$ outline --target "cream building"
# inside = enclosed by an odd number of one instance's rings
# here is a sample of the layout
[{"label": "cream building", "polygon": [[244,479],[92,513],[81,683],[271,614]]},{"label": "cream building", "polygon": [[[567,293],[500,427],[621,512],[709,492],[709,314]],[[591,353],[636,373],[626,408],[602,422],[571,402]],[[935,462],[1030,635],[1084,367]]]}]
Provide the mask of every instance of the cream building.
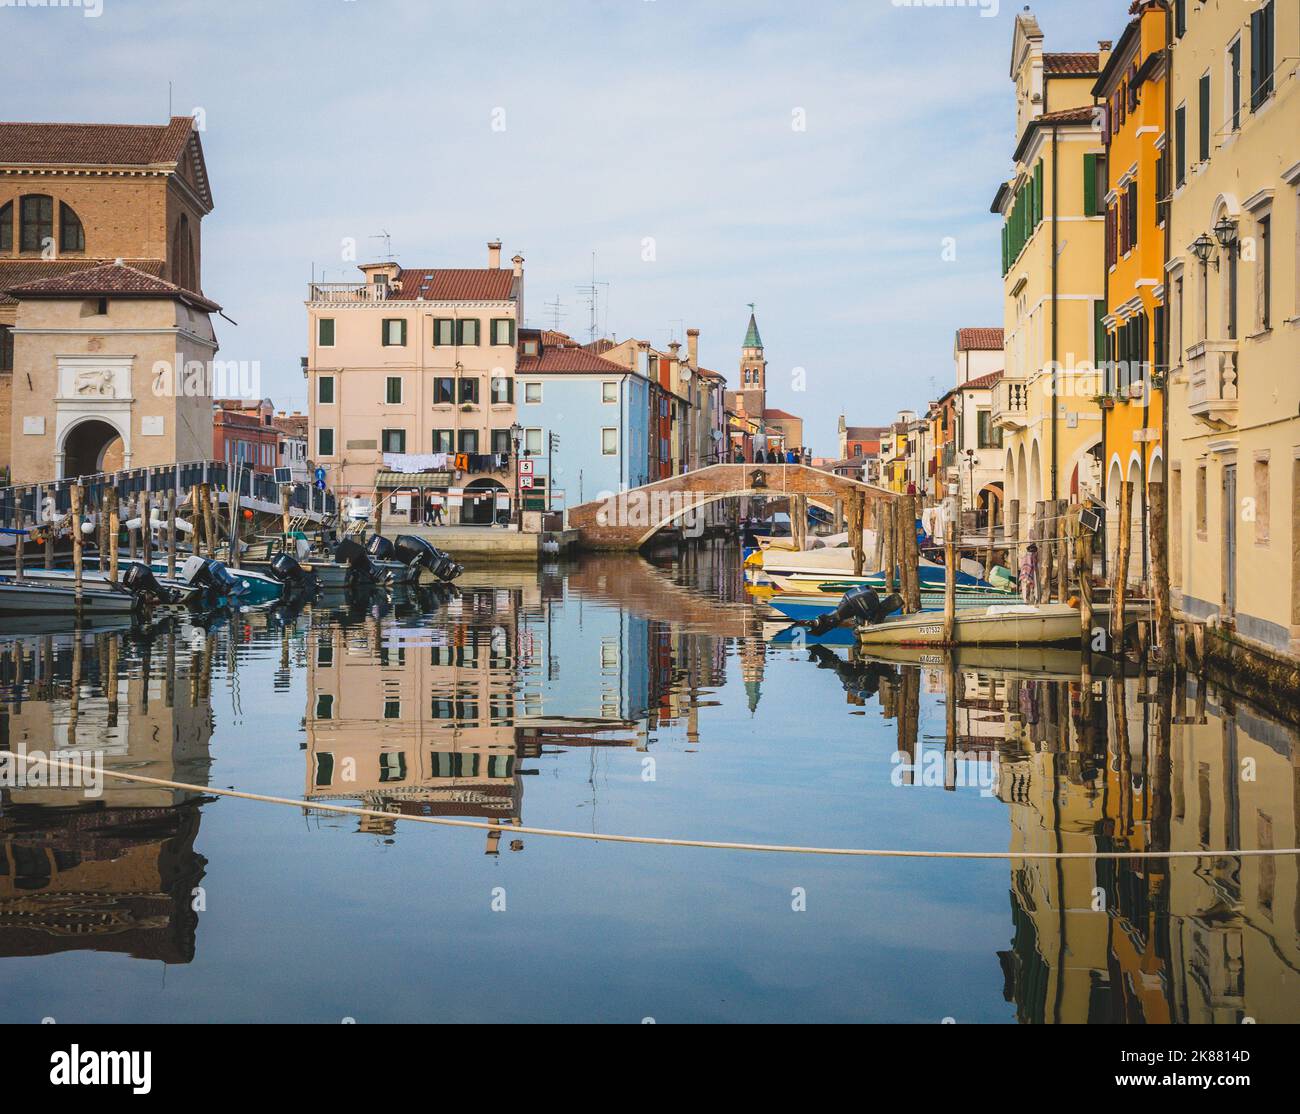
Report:
[{"label": "cream building", "polygon": [[1212,621],[1252,647],[1300,654],[1300,255],[1300,83],[1297,79],[1300,6],[1273,1],[1180,5],[1175,17],[1170,95],[1173,171],[1167,283],[1170,317],[1168,425],[1171,581],[1175,606],[1192,619]]},{"label": "cream building", "polygon": [[1081,499],[1100,491],[1101,416],[1095,367],[1105,353],[1098,321],[1105,307],[1103,256],[1104,189],[1099,167],[1104,148],[1094,113],[1091,89],[1105,60],[1106,50],[1078,53],[1044,52],[1042,30],[1028,9],[1015,17],[1010,74],[1017,92],[1015,174],[998,189],[991,210],[1003,218],[1003,258],[1005,372],[992,397],[993,423],[1004,431],[1007,521],[1010,531],[1022,539],[1039,501]]}]

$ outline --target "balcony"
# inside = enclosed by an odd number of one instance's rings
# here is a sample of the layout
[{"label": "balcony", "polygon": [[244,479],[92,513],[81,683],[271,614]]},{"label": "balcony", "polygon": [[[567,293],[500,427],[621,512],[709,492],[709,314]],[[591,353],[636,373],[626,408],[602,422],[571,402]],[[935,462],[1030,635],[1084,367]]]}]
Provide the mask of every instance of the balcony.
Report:
[{"label": "balcony", "polygon": [[992,393],[992,408],[991,419],[995,428],[1013,431],[1025,429],[1028,421],[1028,386],[1025,380],[1004,378],[993,386]]},{"label": "balcony", "polygon": [[308,301],[318,303],[343,304],[370,304],[384,302],[394,296],[388,284],[357,282],[349,283],[310,283]]},{"label": "balcony", "polygon": [[1236,427],[1238,403],[1237,340],[1202,340],[1187,350],[1188,408],[1194,417],[1213,429],[1222,430]]}]

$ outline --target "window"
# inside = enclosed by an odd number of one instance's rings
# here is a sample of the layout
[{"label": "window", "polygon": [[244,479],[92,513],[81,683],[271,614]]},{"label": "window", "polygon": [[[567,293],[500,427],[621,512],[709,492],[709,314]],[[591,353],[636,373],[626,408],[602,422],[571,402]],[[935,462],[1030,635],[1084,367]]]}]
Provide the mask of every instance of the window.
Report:
[{"label": "window", "polygon": [[11,326],[0,325],[0,371],[12,371],[14,358],[14,340]]},{"label": "window", "polygon": [[978,409],[976,413],[977,423],[977,448],[984,449],[1001,447],[1002,443],[1001,431],[993,428],[991,417],[991,411],[987,409]]},{"label": "window", "polygon": [[1107,193],[1105,177],[1105,161],[1103,156],[1093,153],[1083,155],[1084,177],[1084,216],[1095,216],[1100,214],[1099,201]]},{"label": "window", "polygon": [[1270,519],[1270,502],[1269,461],[1265,459],[1257,459],[1254,464],[1255,505],[1254,509],[1255,521],[1255,544],[1266,547],[1269,543]]},{"label": "window", "polygon": [[384,703],[383,718],[390,720],[397,720],[401,718],[401,703],[400,699],[386,699]]},{"label": "window", "polygon": [[53,239],[53,200],[49,196],[39,195],[28,195],[20,198],[20,250],[26,252],[41,252]]},{"label": "window", "polygon": [[60,250],[64,252],[85,252],[84,229],[75,211],[65,203],[60,203],[60,235],[59,242]]},{"label": "window", "polygon": [[1174,29],[1173,31],[1175,39],[1182,36],[1186,33],[1186,0],[1174,0]]},{"label": "window", "polygon": [[332,719],[332,714],[334,698],[332,694],[318,694],[315,718],[319,720],[328,720]]},{"label": "window", "polygon": [[455,321],[451,319],[435,319],[433,325],[433,345],[438,346],[451,346],[455,344]]},{"label": "window", "polygon": [[381,434],[381,451],[385,453],[404,453],[406,444],[406,431],[402,429],[382,429]]},{"label": "window", "polygon": [[405,319],[384,319],[382,323],[382,346],[405,346],[407,341],[407,323]]},{"label": "window", "polygon": [[1274,91],[1273,71],[1274,67],[1275,37],[1274,1],[1270,1],[1251,13],[1251,74],[1250,103],[1252,111],[1257,111]]},{"label": "window", "polygon": [[464,404],[477,404],[479,400],[479,379],[475,377],[468,377],[459,379],[459,403]]},{"label": "window", "polygon": [[318,448],[317,455],[320,457],[330,457],[334,455],[334,428],[322,427],[318,429]]},{"label": "window", "polygon": [[492,319],[490,323],[491,335],[491,343],[494,345],[513,346],[515,342],[515,321],[509,318],[501,319]]},{"label": "window", "polygon": [[543,444],[542,431],[540,428],[531,428],[525,430],[523,449],[529,456],[540,456],[542,453],[542,442]]},{"label": "window", "polygon": [[322,375],[318,377],[317,384],[318,396],[317,400],[318,404],[329,405],[335,403],[335,384],[334,377]]},{"label": "window", "polygon": [[431,451],[435,453],[449,453],[454,451],[454,431],[450,429],[433,429],[432,434],[432,442]]},{"label": "window", "polygon": [[399,376],[391,376],[386,378],[385,404],[390,405],[399,405],[402,403],[403,385],[403,379]]},{"label": "window", "polygon": [[406,780],[407,770],[405,755],[403,752],[384,752],[379,755],[379,783],[386,783],[400,782]]},{"label": "window", "polygon": [[491,380],[491,400],[493,404],[508,404],[513,403],[514,396],[513,387],[513,378],[509,376],[493,376]]},{"label": "window", "polygon": [[1186,105],[1179,105],[1175,111],[1174,120],[1175,166],[1175,185],[1180,187],[1186,182]]},{"label": "window", "polygon": [[11,201],[0,206],[0,252],[10,253],[13,249],[13,206]]},{"label": "window", "polygon": [[619,384],[616,382],[602,382],[601,386],[603,403],[618,403],[618,390]]},{"label": "window", "polygon": [[460,345],[474,346],[480,344],[480,321],[476,319],[463,319],[458,322],[458,341]]},{"label": "window", "polygon": [[511,439],[511,430],[507,429],[493,429],[490,434],[491,453],[509,454],[512,450]]},{"label": "window", "polygon": [[1236,131],[1240,126],[1241,96],[1241,42],[1239,37],[1229,46],[1227,71],[1229,114],[1231,130]]},{"label": "window", "polygon": [[616,455],[618,451],[618,432],[617,428],[606,427],[601,429],[601,449],[602,455]]},{"label": "window", "polygon": [[1208,485],[1206,464],[1200,464],[1197,469],[1195,499],[1196,530],[1201,539],[1206,538],[1207,528],[1207,491]]},{"label": "window", "polygon": [[523,354],[526,355],[535,356],[539,354],[540,344],[539,340],[535,337],[530,337],[523,340],[522,344]]},{"label": "window", "polygon": [[322,318],[318,320],[318,345],[324,347],[332,347],[335,343],[335,323],[334,319]]},{"label": "window", "polygon": [[539,382],[526,382],[524,385],[524,402],[527,404],[540,404],[542,401],[542,384]]},{"label": "window", "polygon": [[1200,78],[1198,102],[1199,111],[1198,130],[1198,159],[1203,162],[1208,160],[1210,156],[1210,139],[1211,135],[1210,114],[1210,75],[1207,73]]},{"label": "window", "polygon": [[473,454],[478,453],[479,449],[478,430],[467,430],[463,429],[458,431],[458,442],[457,451],[461,453]]},{"label": "window", "polygon": [[434,393],[433,404],[454,404],[455,380],[451,377],[437,377],[434,381]]}]

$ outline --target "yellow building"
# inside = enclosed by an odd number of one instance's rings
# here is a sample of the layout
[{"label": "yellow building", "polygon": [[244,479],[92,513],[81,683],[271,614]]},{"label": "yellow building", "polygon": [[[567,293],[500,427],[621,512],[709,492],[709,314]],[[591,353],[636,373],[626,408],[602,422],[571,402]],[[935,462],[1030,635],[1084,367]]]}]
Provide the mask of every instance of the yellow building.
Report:
[{"label": "yellow building", "polygon": [[1172,185],[1167,283],[1170,307],[1169,450],[1171,583],[1175,607],[1192,619],[1205,620],[1253,648],[1293,655],[1300,653],[1300,289],[1296,245],[1300,230],[1300,102],[1296,45],[1300,40],[1300,5],[1252,0],[1247,3],[1175,4],[1170,82]]},{"label": "yellow building", "polygon": [[1165,470],[1161,439],[1166,361],[1163,353],[1165,325],[1164,236],[1168,213],[1164,183],[1167,163],[1166,102],[1167,67],[1165,6],[1157,0],[1146,0],[1122,34],[1092,91],[1102,110],[1102,134],[1105,147],[1097,180],[1104,185],[1106,302],[1098,333],[1104,332],[1106,358],[1101,389],[1108,538],[1118,537],[1123,482],[1130,483],[1131,550],[1128,579],[1146,582],[1150,567],[1148,482],[1163,482]]},{"label": "yellow building", "polygon": [[1005,374],[993,392],[993,423],[1004,432],[1008,528],[1023,538],[1037,503],[1099,494],[1102,433],[1095,369],[1100,357],[1097,321],[1104,300],[1103,267],[1104,219],[1100,171],[1104,148],[1091,92],[1109,52],[1053,53],[1043,51],[1043,35],[1034,16],[1026,9],[1015,18],[1010,74],[1017,90],[1015,174],[999,188],[991,210],[1004,218],[1003,248]]}]

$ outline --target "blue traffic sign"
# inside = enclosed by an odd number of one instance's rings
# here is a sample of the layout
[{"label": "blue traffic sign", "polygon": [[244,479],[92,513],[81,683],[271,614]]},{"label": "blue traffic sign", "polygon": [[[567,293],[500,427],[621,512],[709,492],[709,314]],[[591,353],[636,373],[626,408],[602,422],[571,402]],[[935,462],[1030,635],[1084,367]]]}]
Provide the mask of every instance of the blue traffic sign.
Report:
[{"label": "blue traffic sign", "polygon": [[326,470],[322,467],[317,467],[314,474],[317,485],[323,488],[326,478]]}]

